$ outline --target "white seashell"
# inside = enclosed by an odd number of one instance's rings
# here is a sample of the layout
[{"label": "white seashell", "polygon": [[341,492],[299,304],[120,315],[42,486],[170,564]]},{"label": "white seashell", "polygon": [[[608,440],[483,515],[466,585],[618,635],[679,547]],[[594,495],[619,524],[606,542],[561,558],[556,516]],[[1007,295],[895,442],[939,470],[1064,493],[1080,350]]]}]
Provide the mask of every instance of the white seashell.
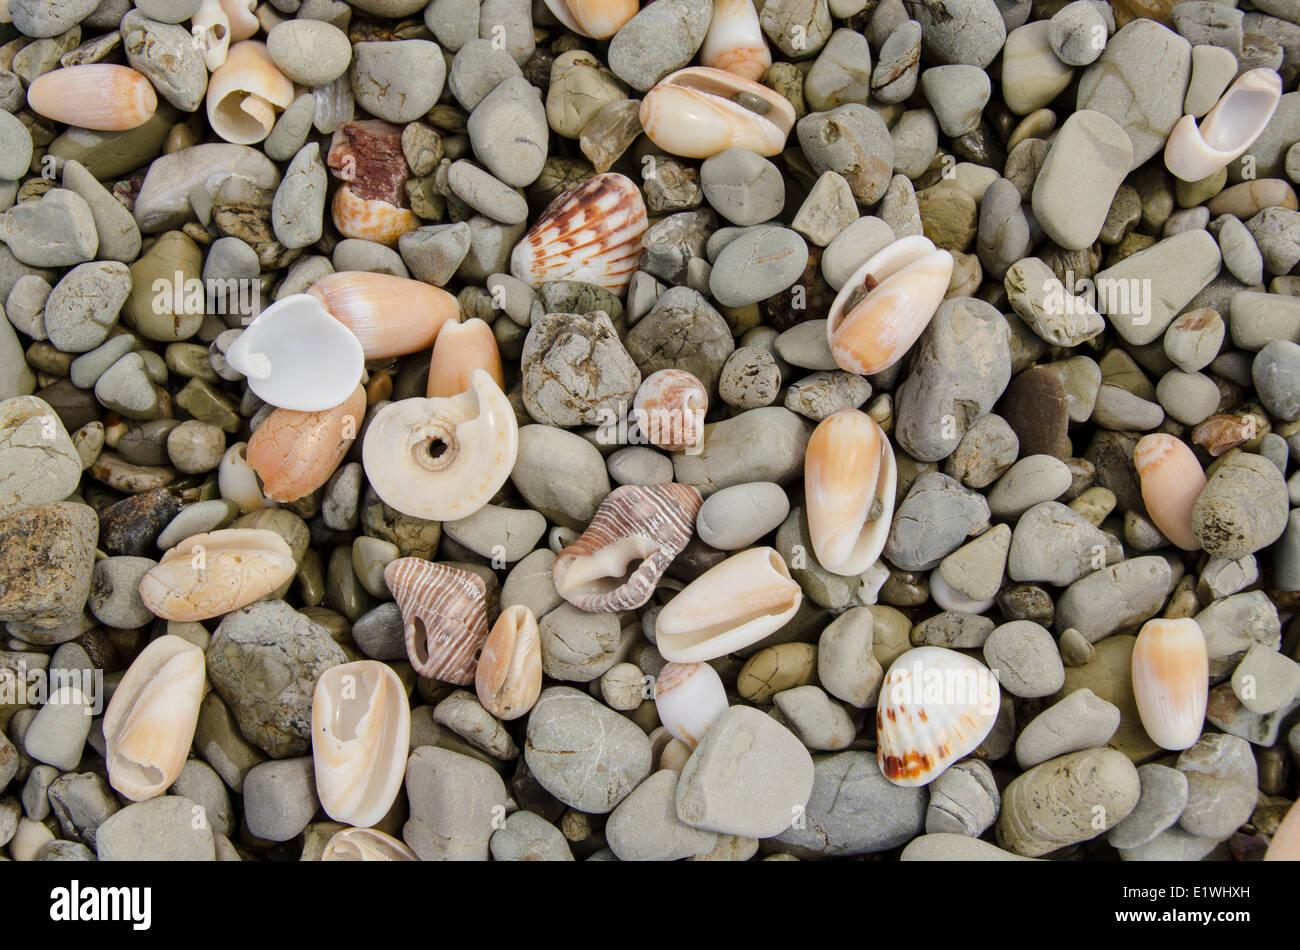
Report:
[{"label": "white seashell", "polygon": [[779,629],[795,614],[802,600],[802,590],[791,577],[784,560],[777,551],[769,547],[758,547],[741,552],[721,562],[690,583],[661,610],[656,620],[656,644],[666,660],[681,663],[702,662],[728,654],[758,641]]},{"label": "white seashell", "polygon": [[609,39],[639,11],[639,0],[544,0],[548,9],[568,29],[583,36],[599,40]]},{"label": "white seashell", "polygon": [[660,721],[672,736],[692,749],[696,747],[717,717],[727,710],[728,704],[725,688],[717,671],[707,663],[669,663],[663,667],[656,678],[654,699]]},{"label": "white seashell", "polygon": [[32,81],[27,92],[27,103],[33,111],[49,119],[82,128],[100,131],[123,131],[136,128],[148,121],[157,111],[157,95],[149,80],[140,73],[126,66],[103,63],[97,63],[50,70]]},{"label": "white seashell", "polygon": [[410,712],[405,687],[389,666],[371,659],[333,666],[322,673],[315,686],[312,708],[312,742],[315,783],[322,807],[333,820],[363,827],[375,824],[387,813],[401,788],[410,744]]},{"label": "white seashell", "polygon": [[294,576],[297,568],[290,548],[281,536],[270,530],[241,528],[220,530],[194,535],[182,541],[166,552],[160,562],[148,571],[141,580],[139,592],[146,607],[163,620],[198,621],[213,618],[248,605],[270,593]]},{"label": "white seashell", "polygon": [[489,374],[482,369],[471,373],[470,388],[455,397],[412,398],[390,403],[374,415],[366,430],[363,447],[363,465],[370,484],[385,503],[403,513],[428,520],[445,521],[468,517],[486,504],[506,482],[514,466],[518,448],[518,429],[513,407]]},{"label": "white seashell", "polygon": [[360,380],[364,370],[364,355],[359,339],[342,323],[333,317],[317,297],[305,293],[287,296],[270,305],[239,335],[227,350],[226,360],[232,367],[245,375],[250,389],[262,400],[276,407],[306,412],[313,412],[333,408],[348,398]]},{"label": "white seashell", "polygon": [[1131,673],[1135,700],[1143,726],[1152,741],[1168,751],[1188,749],[1198,741],[1204,727],[1207,707],[1209,675],[1208,650],[1204,633],[1193,618],[1173,619],[1156,618],[1147,622],[1140,630],[1132,652]]},{"label": "white seashell", "polygon": [[261,26],[254,11],[258,0],[220,0],[222,8],[230,25],[230,41],[236,43],[246,40],[255,35]]},{"label": "white seashell", "polygon": [[955,762],[976,749],[992,730],[1000,709],[1000,690],[994,672],[973,658],[943,647],[923,646],[906,651],[895,660],[884,678],[877,707],[877,758],[882,774],[896,786],[913,787],[929,784]]},{"label": "white seashell", "polygon": [[366,359],[385,359],[427,349],[434,344],[442,326],[459,315],[458,299],[440,288],[412,279],[371,272],[340,271],[327,274],[309,287],[307,293],[321,302],[329,314],[350,330],[360,342]]},{"label": "white seashell", "polygon": [[782,152],[795,121],[794,107],[780,93],[728,71],[705,66],[684,68],[665,77],[644,96],[638,115],[645,133],[657,146],[675,155],[703,159],[733,147],[745,148],[765,156],[774,156]]},{"label": "white seashell", "polygon": [[823,419],[815,429],[807,446],[805,460],[805,492],[809,530],[818,561],[827,570],[843,576],[857,576],[872,566],[879,559],[891,527],[898,476],[893,452],[886,434],[870,416],[858,410],[840,410]]},{"label": "white seashell", "polygon": [[1259,67],[1241,74],[1198,124],[1195,115],[1183,115],[1168,137],[1164,152],[1165,166],[1178,178],[1191,182],[1208,178],[1241,156],[1255,141],[1267,126],[1278,106],[1282,95],[1282,84],[1279,74],[1274,69]]},{"label": "white seashell", "polygon": [[230,20],[220,0],[203,0],[198,11],[191,18],[191,29],[209,72],[215,71],[226,62],[231,41],[231,31]]},{"label": "white seashell", "polygon": [[322,852],[320,861],[419,861],[418,857],[401,841],[373,828],[352,827],[338,832],[328,842]]},{"label": "white seashell", "polygon": [[263,493],[260,481],[256,473],[248,462],[246,455],[247,443],[239,442],[229,447],[224,454],[218,468],[218,490],[223,499],[234,502],[240,509],[241,514],[267,507],[274,507],[275,503]]},{"label": "white seashell", "polygon": [[757,82],[772,64],[772,57],[760,25],[759,15],[752,0],[714,0],[714,11],[699,57],[702,65],[729,71],[747,80]]},{"label": "white seashell", "polygon": [[246,40],[231,47],[224,64],[210,76],[207,93],[207,112],[211,128],[225,141],[241,145],[253,145],[265,139],[274,126],[277,111],[287,108],[294,100],[294,84],[278,70],[268,54],[264,43]]}]

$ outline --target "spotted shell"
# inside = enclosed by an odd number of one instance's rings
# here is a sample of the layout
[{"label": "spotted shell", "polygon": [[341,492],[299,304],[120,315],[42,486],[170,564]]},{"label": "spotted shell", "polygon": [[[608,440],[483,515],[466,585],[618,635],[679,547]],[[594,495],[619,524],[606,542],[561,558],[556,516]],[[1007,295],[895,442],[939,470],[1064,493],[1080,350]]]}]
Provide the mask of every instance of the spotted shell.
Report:
[{"label": "spotted shell", "polygon": [[422,676],[457,685],[474,683],[478,655],[489,634],[486,616],[486,588],[482,579],[468,571],[412,557],[404,557],[393,561],[385,567],[384,578],[402,613],[407,654],[412,665]]}]

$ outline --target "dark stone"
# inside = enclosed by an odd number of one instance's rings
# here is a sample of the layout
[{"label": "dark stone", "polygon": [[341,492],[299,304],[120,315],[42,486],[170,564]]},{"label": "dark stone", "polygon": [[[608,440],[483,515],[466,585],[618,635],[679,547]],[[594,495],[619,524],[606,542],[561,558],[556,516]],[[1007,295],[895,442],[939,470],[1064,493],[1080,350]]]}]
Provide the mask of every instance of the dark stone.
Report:
[{"label": "dark stone", "polygon": [[156,489],[123,499],[103,510],[100,515],[100,545],[107,553],[137,556],[156,556],[155,543],[159,535],[180,510],[179,500],[168,489]]},{"label": "dark stone", "polygon": [[1057,375],[1045,367],[1033,366],[1015,377],[1007,388],[998,411],[1018,436],[1021,458],[1036,454],[1046,454],[1063,460],[1070,456],[1068,404],[1064,387]]}]

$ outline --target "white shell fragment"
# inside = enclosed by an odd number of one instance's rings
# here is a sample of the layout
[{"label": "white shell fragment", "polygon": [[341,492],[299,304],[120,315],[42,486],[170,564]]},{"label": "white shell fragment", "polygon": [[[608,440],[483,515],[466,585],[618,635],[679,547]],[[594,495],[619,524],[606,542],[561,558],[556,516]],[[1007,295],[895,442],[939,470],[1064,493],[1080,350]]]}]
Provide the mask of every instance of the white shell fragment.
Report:
[{"label": "white shell fragment", "polygon": [[1275,70],[1260,66],[1239,76],[1198,124],[1195,115],[1184,115],[1175,126],[1165,145],[1164,156],[1166,168],[1183,181],[1195,182],[1211,176],[1241,156],[1263,132],[1277,108],[1282,94],[1281,79]]},{"label": "white shell fragment", "polygon": [[656,678],[654,697],[659,720],[673,737],[694,749],[712,724],[728,707],[726,692],[720,676],[711,665],[702,663],[670,663],[664,666]]}]

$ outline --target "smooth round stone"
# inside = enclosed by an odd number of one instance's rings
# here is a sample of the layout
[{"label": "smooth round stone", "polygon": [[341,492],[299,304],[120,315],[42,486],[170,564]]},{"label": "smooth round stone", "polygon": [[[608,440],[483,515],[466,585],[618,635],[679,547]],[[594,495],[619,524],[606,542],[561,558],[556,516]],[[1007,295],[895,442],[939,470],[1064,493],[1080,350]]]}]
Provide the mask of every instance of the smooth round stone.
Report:
[{"label": "smooth round stone", "polygon": [[181,23],[188,19],[196,13],[201,5],[202,0],[140,0],[133,5],[145,16],[163,23]]},{"label": "smooth round stone", "polygon": [[[925,109],[907,110],[891,128],[894,156],[893,171],[908,177],[920,177],[936,158],[938,146],[939,128],[933,113]],[[899,225],[896,219],[886,216],[883,207],[880,214],[898,233]]]},{"label": "smooth round stone", "polygon": [[187,420],[177,426],[167,435],[166,446],[168,456],[179,471],[188,474],[198,474],[212,471],[217,468],[226,449],[226,434],[218,427],[196,420]]},{"label": "smooth round stone", "polygon": [[261,145],[266,156],[276,161],[288,161],[302,148],[313,128],[316,104],[315,96],[309,92],[298,97],[280,116],[271,132]]},{"label": "smooth round stone", "polygon": [[1054,14],[1049,22],[1049,44],[1060,60],[1067,65],[1076,67],[1087,66],[1096,60],[1104,50],[1108,36],[1107,24],[1093,0],[1077,0],[1063,7]]},{"label": "smooth round stone", "polygon": [[710,292],[721,305],[729,307],[741,307],[766,299],[794,284],[805,269],[808,259],[808,248],[803,238],[795,232],[784,227],[762,226],[746,230],[722,250],[713,266],[709,280]]},{"label": "smooth round stone", "polygon": [[[812,111],[826,111],[848,102],[866,103],[870,93],[872,78],[872,56],[866,37],[854,30],[842,28],[833,32],[805,77],[803,89],[805,98]],[[916,32],[916,52],[919,56],[919,28]]]},{"label": "smooth round stone", "polygon": [[573,854],[562,832],[535,812],[520,810],[509,815],[492,836],[489,844],[493,861],[574,861]]},{"label": "smooth round stone", "polygon": [[442,52],[436,43],[423,40],[398,40],[383,42],[360,42],[353,45],[353,60],[349,73],[357,104],[377,117],[396,123],[406,123],[420,118],[432,108],[441,92],[446,75],[446,65]]},{"label": "smooth round stone", "polygon": [[287,841],[300,834],[321,806],[317,796],[312,756],[265,762],[251,769],[245,777],[242,794],[244,817],[251,834],[269,841]]},{"label": "smooth round stone", "polygon": [[503,610],[507,607],[519,604],[529,607],[536,617],[543,617],[564,601],[555,589],[552,571],[557,555],[546,547],[530,553],[513,567],[501,589],[501,606]]},{"label": "smooth round stone", "polygon": [[616,663],[621,628],[615,615],[582,611],[568,603],[563,603],[541,618],[539,624],[543,670],[550,678],[574,682],[589,682],[599,677]]},{"label": "smooth round stone", "polygon": [[661,7],[653,4],[644,7],[610,39],[608,58],[609,68],[624,82],[639,92],[645,92],[667,74],[688,64],[703,42],[713,14],[712,4],[707,0],[670,0]]},{"label": "smooth round stone", "polygon": [[752,482],[734,485],[717,492],[707,498],[696,519],[696,529],[704,543],[721,550],[738,550],[747,547],[778,527],[789,513],[789,501],[785,492],[779,485],[769,482]]},{"label": "smooth round stone", "polygon": [[1144,431],[1156,428],[1164,419],[1164,411],[1160,406],[1116,385],[1104,383],[1099,390],[1093,412],[1092,419],[1096,424],[1108,429],[1120,431]]},{"label": "smooth round stone", "polygon": [[706,428],[705,447],[699,454],[675,453],[673,459],[676,481],[696,486],[706,496],[726,487],[752,481],[770,481],[784,485],[800,476],[803,456],[811,430],[806,421],[783,407],[769,406],[747,411]]},{"label": "smooth round stone", "polygon": [[784,207],[785,189],[782,174],[775,164],[747,149],[733,148],[719,153],[705,160],[700,169],[700,184],[706,199],[713,208],[726,219],[739,226],[755,225],[776,217]]},{"label": "smooth round stone", "polygon": [[1056,499],[1069,489],[1072,477],[1068,467],[1060,460],[1048,455],[1034,455],[1021,458],[994,484],[987,497],[992,517],[1014,522],[1021,515],[1039,503]]},{"label": "smooth round stone", "polygon": [[875,110],[859,103],[849,103],[826,112],[811,113],[798,121],[796,128],[798,142],[814,172],[836,171],[846,179],[858,203],[862,205],[874,204],[882,198],[891,180],[895,166],[894,141],[885,122]]},{"label": "smooth round stone", "polygon": [[921,87],[945,136],[956,137],[970,133],[978,127],[980,118],[991,94],[991,84],[987,73],[978,66],[955,64],[932,67],[923,71],[920,77]]},{"label": "smooth round stone", "polygon": [[665,484],[673,481],[673,469],[671,460],[667,455],[646,446],[630,446],[614,451],[606,461],[611,479],[619,485],[644,485]]},{"label": "smooth round stone", "polygon": [[1002,49],[1007,36],[1005,23],[997,5],[993,0],[953,0],[942,5],[920,7],[913,12],[921,25],[925,48],[939,63],[976,65],[982,68],[989,66]]},{"label": "smooth round stone", "polygon": [[973,862],[1034,860],[1013,854],[977,838],[973,838],[963,834],[945,833],[923,834],[913,839],[903,850],[900,856],[900,861],[937,861],[948,862],[952,861]]},{"label": "smooth round stone", "polygon": [[52,287],[43,277],[33,274],[25,274],[15,281],[4,304],[4,311],[12,327],[36,341],[48,339],[44,321],[44,309]]},{"label": "smooth round stone", "polygon": [[154,620],[154,615],[144,604],[139,593],[140,582],[148,571],[158,564],[155,560],[144,557],[119,556],[98,560],[94,567],[88,604],[91,611],[100,622],[110,627],[128,630],[144,626]]},{"label": "smooth round stone", "polygon": [[1026,770],[1041,763],[1065,754],[1105,745],[1116,732],[1121,722],[1121,712],[1116,705],[1097,696],[1091,689],[1079,687],[1029,721],[1023,728],[1015,744],[1015,756],[1020,767]]},{"label": "smooth round stone", "polygon": [[86,263],[71,270],[54,287],[45,304],[45,327],[51,343],[63,352],[80,353],[96,348],[105,340],[132,288],[131,273],[125,265],[115,261]]},{"label": "smooth round stone", "polygon": [[364,469],[360,463],[352,462],[342,466],[332,475],[325,488],[325,496],[322,502],[322,518],[327,526],[337,531],[347,531],[354,530],[357,524],[358,512]]},{"label": "smooth round stone", "polygon": [[519,67],[509,52],[496,46],[493,41],[486,39],[475,39],[465,44],[453,58],[448,80],[451,91],[463,108],[470,111],[499,83],[509,78],[522,75]]},{"label": "smooth round stone", "polygon": [[199,759],[189,758],[169,790],[171,794],[180,795],[198,803],[202,807],[204,816],[216,834],[229,835],[234,829],[229,792],[217,772]]},{"label": "smooth round stone", "polygon": [[17,396],[0,403],[0,515],[11,514],[23,508],[61,500],[74,492],[80,479],[80,462],[74,445],[53,409],[41,399],[33,396]]},{"label": "smooth round stone", "polygon": [[1132,813],[1108,832],[1107,841],[1111,846],[1121,850],[1137,848],[1147,844],[1176,823],[1188,802],[1188,779],[1182,772],[1161,764],[1149,763],[1138,768],[1141,792],[1138,804]]},{"label": "smooth round stone", "polygon": [[289,78],[302,85],[312,88],[326,85],[344,74],[351,63],[353,50],[346,34],[332,24],[319,20],[298,18],[284,21],[272,28],[266,39],[267,51],[278,68]]},{"label": "smooth round stone", "polygon": [[477,211],[503,223],[518,224],[526,221],[528,212],[526,200],[513,189],[471,163],[462,160],[453,163],[448,170],[448,185],[458,197]]},{"label": "smooth round stone", "polygon": [[402,827],[402,838],[422,861],[486,861],[489,854],[489,839],[506,808],[507,794],[503,780],[491,766],[468,755],[442,748],[416,747],[408,761],[405,781],[407,797],[410,803],[410,817]]},{"label": "smooth round stone", "polygon": [[665,769],[653,774],[636,787],[611,813],[605,828],[605,835],[614,854],[622,861],[646,860],[671,861],[708,854],[717,843],[717,834],[686,825],[678,818],[676,804],[679,779],[677,772]]},{"label": "smooth round stone", "polygon": [[352,638],[358,649],[369,658],[383,661],[402,660],[407,657],[404,639],[404,626],[399,608],[392,601],[380,605],[364,614],[352,624]]},{"label": "smooth round stone", "polygon": [[545,111],[537,89],[521,76],[505,80],[483,98],[470,115],[467,126],[473,152],[490,172],[510,187],[524,187],[535,181],[541,173],[548,149],[548,130]]},{"label": "smooth round stone", "polygon": [[[532,551],[546,531],[547,525],[545,517],[529,509],[510,508],[489,504],[463,519],[442,523],[445,535],[479,555],[508,563],[516,562]],[[382,579],[378,582],[382,589]]]},{"label": "smooth round stone", "polygon": [[1223,459],[1209,477],[1207,484],[1192,508],[1192,529],[1205,552],[1234,560],[1275,542],[1285,530],[1289,509],[1289,497],[1284,478],[1273,463],[1257,455],[1239,452]]},{"label": "smooth round stone", "polygon": [[1050,633],[1040,625],[1031,621],[1020,620],[1001,625],[993,631],[983,645],[983,654],[988,667],[995,671],[1002,686],[1013,695],[1025,698],[1033,698],[1051,695],[1059,691],[1064,682],[1064,667],[1056,645]]},{"label": "smooth round stone", "polygon": [[1233,50],[1214,45],[1198,44],[1192,47],[1191,76],[1184,99],[1184,111],[1199,118],[1205,115],[1219,99],[1237,74],[1238,66]]},{"label": "smooth round stone", "polygon": [[73,191],[54,187],[37,200],[23,202],[13,206],[0,219],[0,237],[19,261],[34,267],[58,267],[71,266],[92,260],[98,248],[98,239],[94,218],[88,204]]},{"label": "smooth round stone", "polygon": [[1051,28],[1049,21],[1038,20],[1011,31],[1007,36],[1002,59],[1002,94],[1007,107],[1016,114],[1024,115],[1046,106],[1064,90],[1071,80],[1073,72],[1054,52],[1049,39]]},{"label": "smooth round stone", "polygon": [[1180,315],[1171,323],[1164,336],[1163,346],[1166,356],[1186,373],[1194,373],[1210,364],[1221,349],[1226,327],[1221,317],[1214,309],[1200,308]]},{"label": "smooth round stone", "polygon": [[95,398],[107,408],[133,419],[149,419],[156,413],[158,405],[158,395],[155,385],[147,372],[143,356],[137,352],[131,352],[120,358],[99,377],[95,385]]},{"label": "smooth round stone", "polygon": [[1263,282],[1264,261],[1259,247],[1247,228],[1241,221],[1230,215],[1224,215],[1214,221],[1217,231],[1217,237],[1225,268],[1242,283],[1253,286]]},{"label": "smooth round stone", "polygon": [[1300,345],[1289,340],[1281,339],[1270,342],[1257,353],[1252,365],[1252,377],[1259,397],[1270,414],[1287,422],[1292,422],[1300,417]]},{"label": "smooth round stone", "polygon": [[191,536],[219,529],[228,526],[239,513],[239,507],[232,502],[220,499],[197,502],[184,508],[174,517],[157,537],[157,546],[160,551],[165,551]]},{"label": "smooth round stone", "polygon": [[1171,370],[1162,377],[1157,385],[1156,394],[1158,401],[1170,418],[1187,425],[1197,425],[1215,412],[1222,395],[1212,378],[1200,373],[1186,373],[1179,370]]},{"label": "smooth round stone", "polygon": [[550,426],[530,425],[519,429],[517,461],[511,473],[511,480],[529,505],[552,521],[580,530],[590,522],[600,502],[611,489],[604,459],[591,443],[574,433]]},{"label": "smooth round stone", "polygon": [[9,112],[0,110],[0,139],[6,142],[6,149],[0,156],[0,179],[13,181],[22,178],[28,170],[32,160],[33,150],[32,138],[26,126]]},{"label": "smooth round stone", "polygon": [[96,831],[96,850],[99,861],[215,861],[214,833],[209,822],[194,820],[202,807],[190,799],[177,795],[167,795],[141,802],[131,804],[110,816]]},{"label": "smooth round stone", "polygon": [[823,277],[832,288],[838,291],[853,273],[870,257],[894,241],[895,235],[891,227],[878,217],[864,216],[858,218],[846,227],[830,242],[822,256],[821,268]]}]

